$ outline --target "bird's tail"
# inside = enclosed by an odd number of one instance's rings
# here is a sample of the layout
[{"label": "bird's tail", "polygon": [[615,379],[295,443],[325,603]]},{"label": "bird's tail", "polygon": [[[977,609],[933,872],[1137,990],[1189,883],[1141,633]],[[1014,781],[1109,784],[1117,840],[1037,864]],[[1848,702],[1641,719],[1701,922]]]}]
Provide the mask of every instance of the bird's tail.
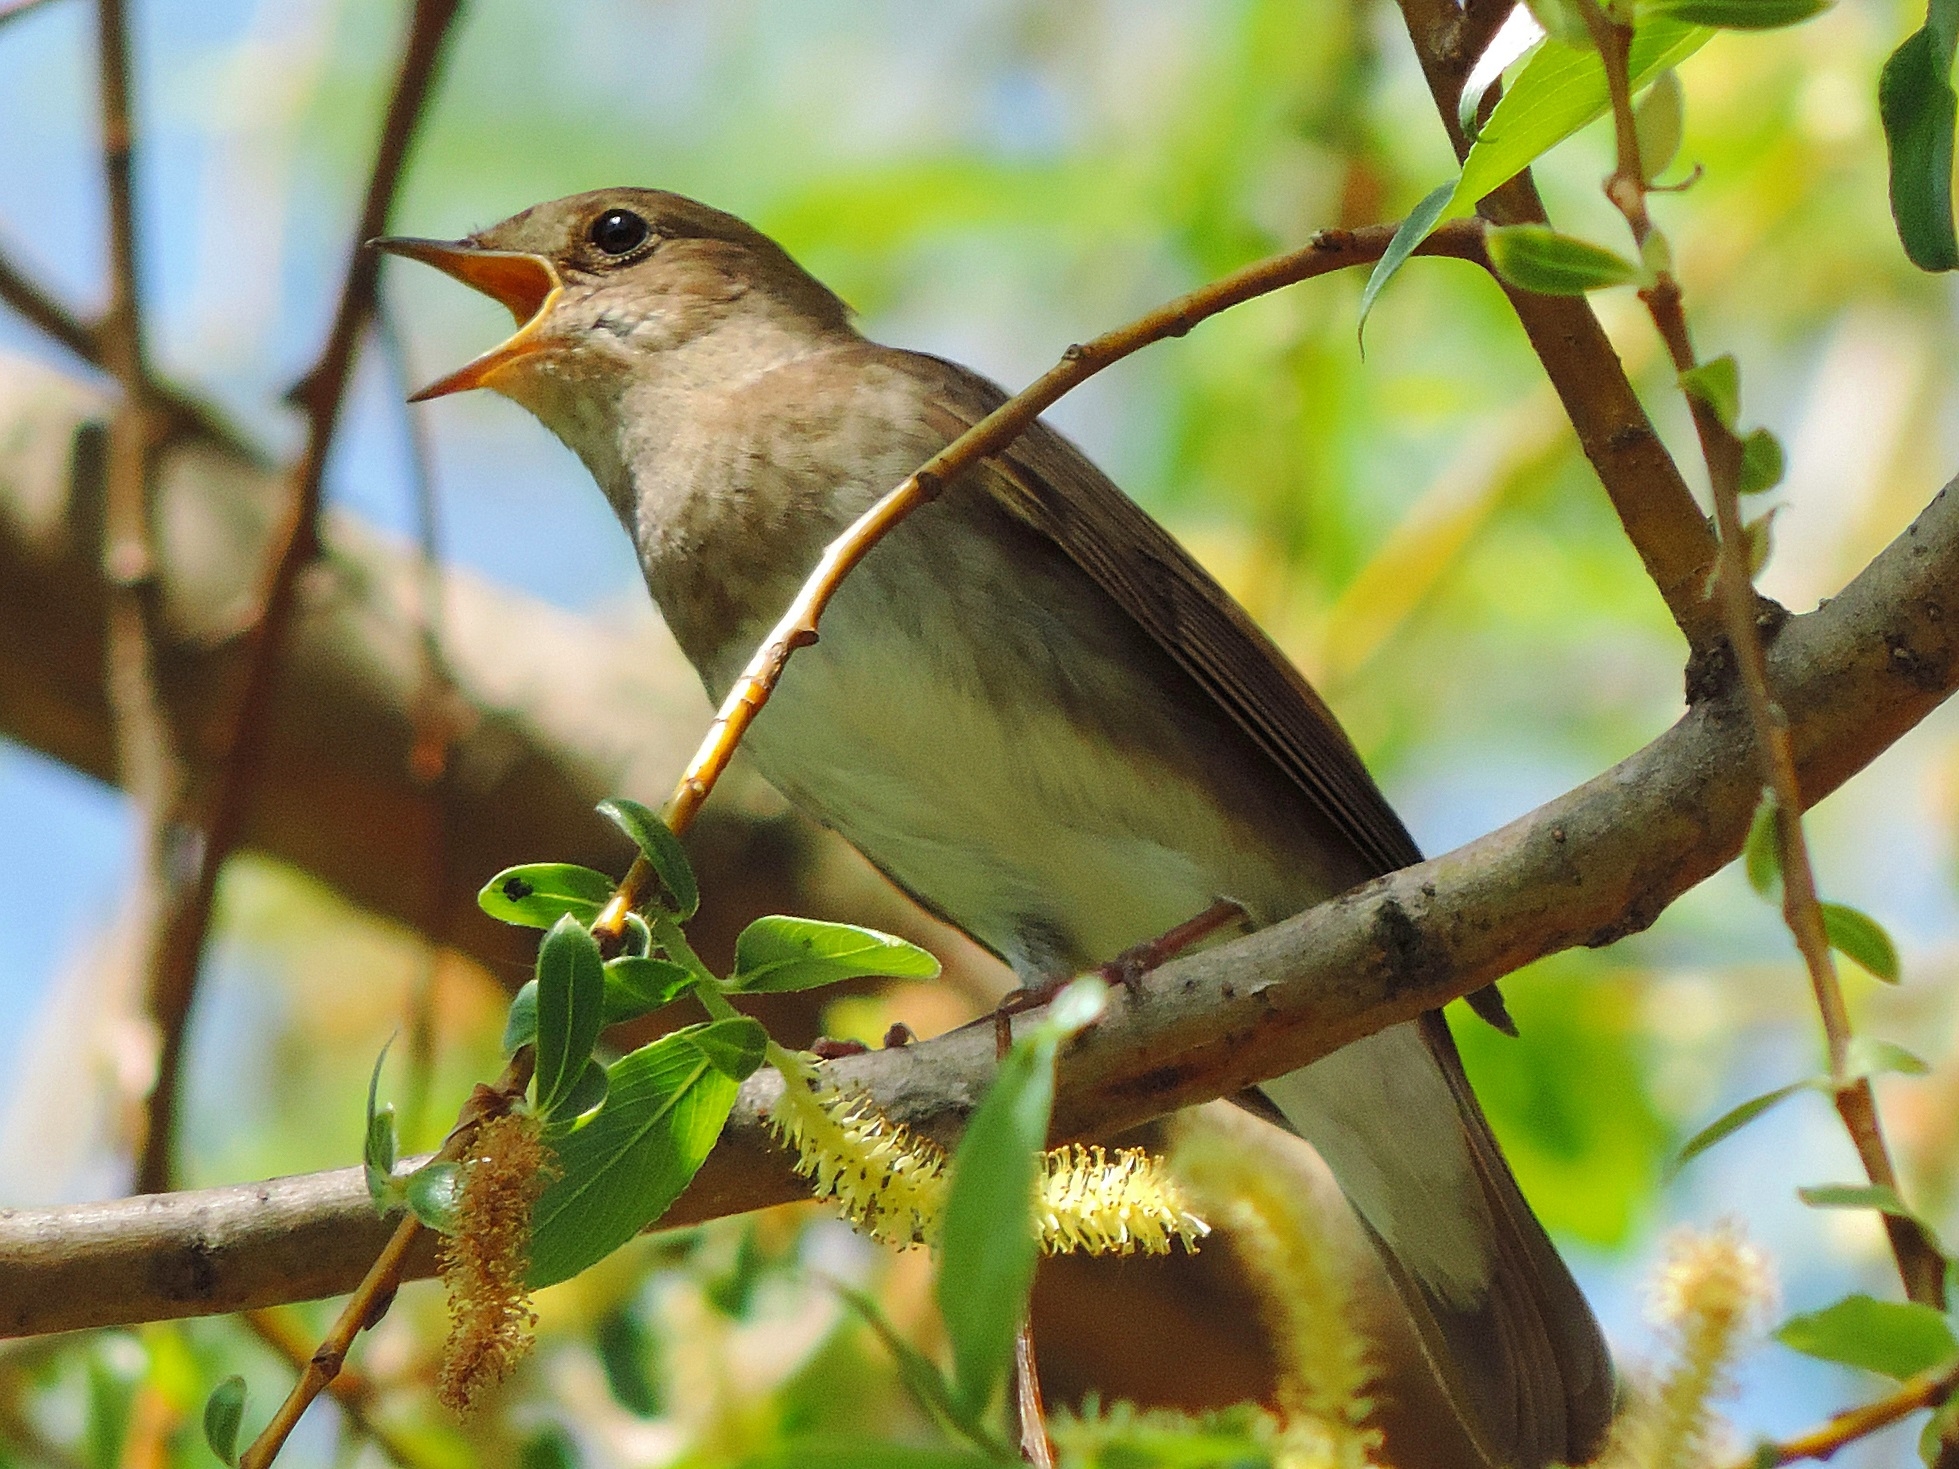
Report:
[{"label": "bird's tail", "polygon": [[1323,1155],[1378,1247],[1417,1331],[1422,1347],[1477,1449],[1494,1469],[1531,1469],[1587,1462],[1601,1449],[1613,1411],[1614,1377],[1607,1347],[1585,1299],[1520,1192],[1463,1072],[1456,1047],[1439,1012],[1367,1038],[1260,1088],[1290,1124]]}]

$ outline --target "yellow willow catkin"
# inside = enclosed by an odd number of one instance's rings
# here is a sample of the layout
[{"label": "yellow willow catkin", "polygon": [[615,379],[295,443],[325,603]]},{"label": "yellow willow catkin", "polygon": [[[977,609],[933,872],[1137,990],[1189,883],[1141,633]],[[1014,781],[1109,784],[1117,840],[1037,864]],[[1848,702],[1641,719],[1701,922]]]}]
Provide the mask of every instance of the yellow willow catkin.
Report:
[{"label": "yellow willow catkin", "polygon": [[[936,1241],[950,1182],[947,1154],[935,1143],[886,1118],[866,1095],[837,1089],[808,1074],[789,1073],[769,1120],[779,1139],[797,1154],[797,1171],[813,1182],[815,1195],[834,1200],[843,1216],[865,1233],[888,1243],[907,1245]],[[1179,1241],[1190,1251],[1209,1227],[1188,1208],[1175,1182],[1154,1159],[1139,1150],[1114,1151],[1073,1145],[1047,1151],[1038,1176],[1036,1213],[1042,1249],[1048,1253],[1165,1254]]]},{"label": "yellow willow catkin", "polygon": [[1259,1292],[1280,1365],[1279,1404],[1286,1422],[1291,1461],[1356,1465],[1369,1463],[1380,1442],[1379,1432],[1366,1426],[1375,1374],[1365,1339],[1355,1327],[1353,1303],[1338,1250],[1326,1234],[1311,1196],[1298,1185],[1297,1163],[1283,1154],[1288,1139],[1252,1117],[1204,1111],[1186,1114],[1179,1124],[1172,1165],[1211,1217],[1219,1221]]},{"label": "yellow willow catkin", "polygon": [[1744,1239],[1736,1225],[1726,1222],[1707,1234],[1681,1232],[1670,1240],[1653,1284],[1651,1314],[1670,1339],[1670,1358],[1657,1380],[1619,1421],[1610,1462],[1628,1469],[1698,1469],[1714,1450],[1719,1421],[1711,1404],[1730,1388],[1729,1369],[1750,1335],[1770,1314],[1775,1293],[1771,1271],[1763,1254]]}]

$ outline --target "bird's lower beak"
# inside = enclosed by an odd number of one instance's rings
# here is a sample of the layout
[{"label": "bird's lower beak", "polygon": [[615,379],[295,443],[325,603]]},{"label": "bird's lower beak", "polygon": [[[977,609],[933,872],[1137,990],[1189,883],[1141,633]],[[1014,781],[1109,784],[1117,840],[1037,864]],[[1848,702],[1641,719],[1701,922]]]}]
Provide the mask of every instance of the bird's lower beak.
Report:
[{"label": "bird's lower beak", "polygon": [[529,253],[483,249],[465,241],[451,242],[409,237],[386,237],[371,241],[369,247],[429,264],[504,305],[518,322],[518,330],[501,344],[412,395],[409,401],[416,402],[489,385],[499,371],[539,349],[543,326],[563,286],[555,268],[547,258]]}]

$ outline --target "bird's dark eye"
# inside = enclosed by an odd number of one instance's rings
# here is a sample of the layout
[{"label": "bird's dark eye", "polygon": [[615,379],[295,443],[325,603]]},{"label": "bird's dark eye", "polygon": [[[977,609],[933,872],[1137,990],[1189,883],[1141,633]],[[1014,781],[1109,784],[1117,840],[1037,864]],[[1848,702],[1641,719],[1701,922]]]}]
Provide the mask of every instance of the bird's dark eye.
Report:
[{"label": "bird's dark eye", "polygon": [[611,209],[600,215],[591,226],[589,238],[600,251],[610,256],[622,256],[638,248],[649,236],[650,228],[646,220],[637,213],[623,209]]}]

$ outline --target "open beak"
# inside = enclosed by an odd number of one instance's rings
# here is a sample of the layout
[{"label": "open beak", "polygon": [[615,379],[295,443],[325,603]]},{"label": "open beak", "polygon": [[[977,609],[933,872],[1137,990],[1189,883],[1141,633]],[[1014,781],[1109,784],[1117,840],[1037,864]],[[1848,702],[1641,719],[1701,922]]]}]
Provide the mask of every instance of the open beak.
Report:
[{"label": "open beak", "polygon": [[540,348],[542,328],[563,287],[554,265],[545,257],[529,253],[486,249],[464,241],[451,242],[409,237],[386,237],[369,241],[370,248],[429,264],[507,307],[518,324],[518,330],[501,344],[409,397],[413,403],[489,385],[499,371]]}]

